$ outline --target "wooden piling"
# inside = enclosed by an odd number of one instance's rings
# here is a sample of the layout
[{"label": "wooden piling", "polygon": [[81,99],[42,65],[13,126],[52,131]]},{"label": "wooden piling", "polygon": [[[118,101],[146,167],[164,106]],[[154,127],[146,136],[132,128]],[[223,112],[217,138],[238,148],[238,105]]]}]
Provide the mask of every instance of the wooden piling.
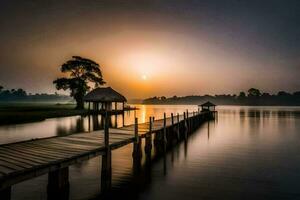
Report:
[{"label": "wooden piling", "polygon": [[188,130],[187,118],[188,114],[184,112],[184,129],[183,134],[184,132],[184,137],[186,140],[187,136]]},{"label": "wooden piling", "polygon": [[112,174],[111,163],[111,151],[109,150],[102,156],[101,177],[101,191],[104,195],[105,194],[110,191],[111,187]]},{"label": "wooden piling", "polygon": [[152,142],[152,125],[153,127],[152,117],[149,117],[149,132],[146,134],[145,139],[145,152],[146,154],[150,154],[151,156]]},{"label": "wooden piling", "polygon": [[11,187],[6,187],[8,188],[3,188],[5,189],[0,190],[0,194],[1,200],[10,200],[11,198]]},{"label": "wooden piling", "polygon": [[173,143],[174,134],[172,133],[176,132],[176,130],[174,124],[174,116],[172,112],[171,115],[171,128],[172,126],[171,139]]},{"label": "wooden piling", "polygon": [[140,139],[138,133],[138,118],[135,118],[135,123],[134,130],[135,140],[133,144],[133,154],[132,152],[133,160],[133,169],[134,173],[139,173],[141,168],[141,160],[142,156],[141,145]]},{"label": "wooden piling", "polygon": [[59,197],[59,199],[68,199],[69,193],[69,168],[67,167],[65,167],[48,173],[48,184],[47,189],[48,199],[55,199]]},{"label": "wooden piling", "polygon": [[195,114],[193,110],[191,120],[191,130],[194,130],[194,120]]},{"label": "wooden piling", "polygon": [[110,190],[111,186],[111,172],[112,174],[111,167],[111,151],[109,143],[109,116],[107,112],[106,112],[105,116],[104,131],[104,137],[105,149],[105,153],[102,157],[101,179],[101,191],[104,193],[108,192]]},{"label": "wooden piling", "polygon": [[184,129],[188,128],[186,126],[186,113],[185,112],[183,113],[184,119]]},{"label": "wooden piling", "polygon": [[104,137],[105,135],[104,139],[105,147],[108,148],[109,148],[109,122],[107,110],[105,116],[104,131]]},{"label": "wooden piling", "polygon": [[187,119],[188,133],[192,132],[191,131],[191,117],[187,109]]},{"label": "wooden piling", "polygon": [[138,118],[135,118],[134,132],[135,138],[135,142],[138,143],[139,143],[138,127]]},{"label": "wooden piling", "polygon": [[166,122],[166,113],[164,113],[163,124],[163,142],[166,143],[167,143],[167,137]]},{"label": "wooden piling", "polygon": [[179,113],[177,113],[177,132],[176,130],[177,134],[177,138],[179,141],[180,138],[180,134],[179,136],[180,130],[180,120]]}]

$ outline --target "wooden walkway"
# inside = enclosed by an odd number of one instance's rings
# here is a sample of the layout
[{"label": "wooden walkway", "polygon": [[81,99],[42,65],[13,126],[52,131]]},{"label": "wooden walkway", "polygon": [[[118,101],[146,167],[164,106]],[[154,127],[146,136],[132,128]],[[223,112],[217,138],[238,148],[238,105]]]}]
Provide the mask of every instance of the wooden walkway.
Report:
[{"label": "wooden walkway", "polygon": [[112,150],[123,146],[157,132],[175,126],[179,127],[179,124],[188,122],[192,123],[193,118],[196,124],[196,119],[205,119],[205,116],[211,112],[199,113],[192,113],[170,117],[141,124],[134,124],[118,128],[109,128],[109,146],[106,146],[105,130],[102,130],[93,132],[76,134],[65,136],[40,139],[14,143],[10,144],[0,145],[0,195],[2,200],[1,194],[9,196],[5,199],[10,199],[10,194],[11,186],[22,181],[48,173],[66,168],[70,165],[86,160],[99,155],[105,155],[108,149]]}]

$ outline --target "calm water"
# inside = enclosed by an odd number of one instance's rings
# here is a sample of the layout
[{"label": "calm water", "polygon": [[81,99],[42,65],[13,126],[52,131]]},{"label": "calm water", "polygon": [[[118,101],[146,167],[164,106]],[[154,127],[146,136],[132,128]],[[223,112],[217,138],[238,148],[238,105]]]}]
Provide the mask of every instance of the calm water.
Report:
[{"label": "calm water", "polygon": [[[300,177],[300,108],[294,107],[240,107],[218,106],[219,113],[218,119],[204,124],[186,141],[176,146],[164,156],[156,158],[150,163],[146,164],[144,159],[142,171],[136,176],[132,168],[132,146],[128,145],[113,152],[113,164],[112,197],[118,197],[136,199],[251,199],[300,199],[299,183]],[[76,117],[67,117],[47,120],[43,122],[33,123],[15,126],[0,127],[0,142],[5,143],[41,137],[46,137],[86,131],[101,128],[101,118],[95,119]],[[90,160],[70,167],[70,199],[101,199],[101,161],[100,156]],[[12,199],[47,199],[46,189],[47,185],[47,175],[14,185],[12,195]],[[140,122],[147,121],[150,115],[160,119],[163,112],[172,113],[181,113],[187,108],[192,111],[198,108],[194,106],[140,106],[140,110],[136,112]],[[134,112],[125,114],[124,124],[130,124],[134,117]],[[122,126],[122,118],[120,115],[117,119],[117,125]],[[116,120],[112,118],[113,126]]]}]

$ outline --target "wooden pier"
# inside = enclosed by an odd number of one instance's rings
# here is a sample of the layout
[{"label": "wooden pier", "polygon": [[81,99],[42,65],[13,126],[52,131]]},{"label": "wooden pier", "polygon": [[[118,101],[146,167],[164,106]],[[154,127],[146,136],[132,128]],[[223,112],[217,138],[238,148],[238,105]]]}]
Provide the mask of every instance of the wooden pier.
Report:
[{"label": "wooden pier", "polygon": [[[154,117],[150,117],[149,122],[143,123],[138,123],[137,117],[134,124],[117,128],[109,128],[108,124],[108,116],[105,117],[104,130],[58,137],[54,137],[0,145],[0,200],[11,199],[11,187],[15,184],[48,173],[48,198],[51,199],[51,195],[61,196],[63,200],[63,195],[68,195],[69,185],[69,172],[68,167],[73,164],[92,158],[96,156],[102,155],[101,191],[108,191],[111,185],[111,151],[133,142],[133,163],[140,163],[142,154],[141,145],[141,140],[145,138],[145,154],[151,156],[152,142],[153,140],[155,145],[159,146],[162,151],[166,151],[169,145],[175,141],[179,141],[187,138],[189,133],[199,127],[201,123],[214,118],[216,113],[215,111],[195,112],[190,113],[188,111],[180,115],[178,114],[167,117],[165,113],[162,119],[155,120]],[[151,139],[154,135],[154,140]]]}]

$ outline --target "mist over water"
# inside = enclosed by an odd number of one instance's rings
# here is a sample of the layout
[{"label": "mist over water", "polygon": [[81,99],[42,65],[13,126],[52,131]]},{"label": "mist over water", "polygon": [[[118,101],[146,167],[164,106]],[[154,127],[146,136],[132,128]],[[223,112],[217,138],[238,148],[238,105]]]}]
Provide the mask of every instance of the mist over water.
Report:
[{"label": "mist over water", "polygon": [[[219,115],[216,120],[205,123],[184,142],[176,145],[167,152],[166,156],[155,156],[154,149],[151,164],[145,162],[145,155],[143,155],[141,172],[137,175],[133,168],[132,155],[132,144],[113,151],[112,156],[112,191],[109,198],[154,199],[278,199],[300,199],[299,184],[300,157],[298,156],[300,148],[300,107],[260,107],[218,106]],[[72,117],[52,119],[41,122],[12,126],[5,126],[0,128],[0,142],[4,143],[30,139],[38,137],[46,137],[88,131],[88,117]],[[70,166],[70,199],[102,199],[101,190],[101,157],[97,157],[87,161]],[[47,199],[47,175],[46,175],[14,185],[12,193],[12,199]],[[196,106],[148,106],[138,105],[141,109],[135,113],[140,122],[148,121],[149,116],[153,116],[157,119],[163,117],[163,112],[170,113],[181,113],[187,109],[190,111],[197,110]],[[124,114],[125,124],[131,124],[134,117],[134,112]],[[117,122],[118,127],[122,125],[122,117],[118,115]],[[90,129],[94,129],[95,120],[90,121]],[[100,126],[102,120],[98,118]]]}]

